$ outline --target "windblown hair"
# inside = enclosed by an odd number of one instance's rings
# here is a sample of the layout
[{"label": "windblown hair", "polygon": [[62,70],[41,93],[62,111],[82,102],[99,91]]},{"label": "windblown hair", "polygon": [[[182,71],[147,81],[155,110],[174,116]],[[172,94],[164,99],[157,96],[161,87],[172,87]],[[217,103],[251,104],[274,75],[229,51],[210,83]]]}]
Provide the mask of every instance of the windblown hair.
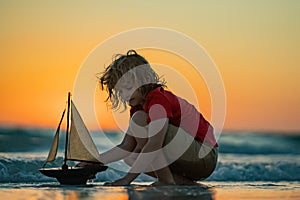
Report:
[{"label": "windblown hair", "polygon": [[110,65],[106,67],[104,71],[99,78],[100,85],[102,90],[106,89],[108,93],[108,98],[107,96],[106,103],[110,100],[112,109],[118,110],[123,104],[125,111],[127,107],[126,103],[121,97],[119,91],[115,89],[117,84],[120,79],[127,79],[129,78],[133,80],[133,82],[140,86],[138,89],[145,98],[148,93],[155,88],[160,86],[164,87],[166,82],[162,79],[158,75],[152,68],[146,59],[140,55],[134,50],[129,50],[126,55],[118,54],[113,57],[113,61]]}]

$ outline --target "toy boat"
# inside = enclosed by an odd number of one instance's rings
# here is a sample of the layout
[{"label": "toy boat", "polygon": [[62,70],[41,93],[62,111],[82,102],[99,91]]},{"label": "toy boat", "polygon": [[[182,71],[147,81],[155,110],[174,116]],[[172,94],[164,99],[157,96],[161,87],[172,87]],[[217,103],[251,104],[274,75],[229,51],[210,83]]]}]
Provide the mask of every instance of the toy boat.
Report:
[{"label": "toy boat", "polygon": [[[95,178],[96,173],[107,170],[107,166],[105,166],[101,163],[98,151],[91,137],[89,132],[84,123],[74,103],[71,99],[71,95],[69,92],[68,96],[67,113],[67,124],[65,146],[65,150],[64,159],[63,163],[61,167],[53,168],[45,168],[46,164],[50,162],[53,162],[56,158],[59,140],[60,128],[65,114],[66,108],[63,112],[57,129],[54,138],[52,145],[45,163],[41,169],[39,170],[43,175],[56,178],[60,184],[69,185],[80,185],[85,184],[90,179]],[[72,166],[68,166],[67,161],[77,161],[91,163],[83,167]]]}]

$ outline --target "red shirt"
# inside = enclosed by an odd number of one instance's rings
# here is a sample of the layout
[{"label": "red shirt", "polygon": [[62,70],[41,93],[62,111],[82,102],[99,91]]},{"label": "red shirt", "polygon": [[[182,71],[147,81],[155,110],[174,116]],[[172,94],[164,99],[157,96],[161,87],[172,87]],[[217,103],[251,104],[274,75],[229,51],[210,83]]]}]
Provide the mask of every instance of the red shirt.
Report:
[{"label": "red shirt", "polygon": [[156,120],[162,118],[169,118],[169,123],[175,126],[180,127],[184,130],[189,133],[198,141],[202,142],[207,143],[213,146],[218,146],[213,133],[213,128],[210,124],[196,108],[185,100],[177,96],[170,92],[165,90],[161,87],[158,87],[147,94],[144,105],[144,108],[138,107],[132,107],[130,111],[131,116],[138,110],[144,110],[148,115],[148,122]]}]

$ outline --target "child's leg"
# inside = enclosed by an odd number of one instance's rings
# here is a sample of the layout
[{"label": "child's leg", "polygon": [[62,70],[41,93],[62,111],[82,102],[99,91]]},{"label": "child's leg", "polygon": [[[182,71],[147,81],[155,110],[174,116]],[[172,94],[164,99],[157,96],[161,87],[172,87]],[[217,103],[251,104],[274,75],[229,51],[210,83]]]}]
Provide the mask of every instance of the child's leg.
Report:
[{"label": "child's leg", "polygon": [[165,145],[169,145],[166,151],[166,156],[172,164],[170,166],[171,171],[174,175],[174,177],[176,184],[188,184],[188,182],[205,179],[212,173],[215,168],[217,162],[218,152],[217,147],[211,147],[211,146],[197,141],[193,139],[191,135],[180,128],[170,125],[167,133],[165,139]]},{"label": "child's leg", "polygon": [[135,161],[137,158],[142,149],[142,147],[146,144],[147,140],[148,139],[144,139],[138,138],[140,139],[134,138],[136,139],[136,143],[137,143],[135,148],[129,156],[124,159],[124,161],[127,165],[132,166]]},{"label": "child's leg", "polygon": [[[130,167],[134,163],[142,149],[147,142],[148,138],[140,138],[140,133],[143,137],[145,133],[141,133],[139,132],[137,131],[147,132],[147,115],[145,112],[141,111],[137,111],[132,117],[129,126],[129,130],[133,136],[135,136],[136,141],[137,143],[136,147],[131,155],[125,159],[124,158],[125,163],[129,165]],[[158,182],[164,184],[173,184],[175,183],[171,172],[168,166],[167,166],[163,168],[155,168],[152,166],[150,166],[153,171],[149,170],[145,173],[147,174],[158,179]],[[166,160],[163,154],[163,152],[154,162],[158,161],[159,162],[166,162]]]},{"label": "child's leg", "polygon": [[[163,184],[175,184],[174,174],[172,172],[166,162],[166,160],[164,155],[162,152],[162,154],[158,156],[158,158],[153,162],[157,164],[155,165],[156,164],[151,165],[152,168],[154,173],[157,178],[157,182],[155,183],[156,185]],[[161,166],[166,166],[162,168],[161,167]],[[158,163],[158,167],[156,166]]]},{"label": "child's leg", "polygon": [[147,121],[147,115],[145,112],[141,111],[137,111],[131,118],[128,130],[129,133],[127,133],[131,135],[135,138],[136,142],[136,146],[131,155],[124,159],[124,162],[130,166],[132,166],[138,156],[138,153],[140,153],[143,147],[147,142],[147,138],[141,138],[137,137],[138,135],[139,134],[135,131],[141,131],[145,132],[146,131]]}]

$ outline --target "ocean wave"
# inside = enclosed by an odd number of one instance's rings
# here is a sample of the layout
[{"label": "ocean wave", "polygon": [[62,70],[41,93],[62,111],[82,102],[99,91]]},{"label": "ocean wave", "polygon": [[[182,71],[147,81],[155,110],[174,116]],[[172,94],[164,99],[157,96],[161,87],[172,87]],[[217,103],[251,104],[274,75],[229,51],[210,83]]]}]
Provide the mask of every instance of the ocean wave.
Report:
[{"label": "ocean wave", "polygon": [[207,180],[214,181],[300,181],[300,164],[298,163],[275,162],[273,163],[219,163],[215,171]]},{"label": "ocean wave", "polygon": [[219,145],[219,150],[221,153],[234,154],[262,154],[266,155],[275,154],[300,154],[300,135],[279,134],[263,133],[245,133],[242,132],[238,133],[226,133],[222,134],[218,141]]},{"label": "ocean wave", "polygon": [[[263,154],[267,155],[276,154],[300,154],[300,135],[294,134],[295,135],[283,134],[261,133],[254,133],[240,132],[236,133],[228,132],[224,132],[218,140],[219,146],[219,151],[224,154]],[[50,149],[54,136],[55,130],[35,129],[0,128],[0,152],[45,152]],[[98,132],[92,132],[91,135],[99,151],[103,151],[104,149],[108,149],[121,142],[123,134],[112,132],[105,132],[105,134]],[[63,150],[65,133],[63,130],[60,135],[59,151]]]},{"label": "ocean wave", "polygon": [[[248,133],[244,132],[234,133],[228,132],[222,134],[218,141],[219,145],[220,157],[218,165],[214,172],[207,180],[212,181],[300,181],[300,162],[298,158],[300,153],[300,135],[256,133]],[[34,129],[0,128],[0,182],[4,183],[35,182],[47,182],[56,181],[55,179],[44,176],[38,170],[43,164],[52,142],[55,130]],[[119,143],[122,139],[124,135],[113,132],[102,134],[94,131],[91,135],[96,145],[101,152],[105,149],[111,148],[114,145]],[[114,162],[107,171],[98,173],[95,181],[102,182],[115,180],[123,176],[128,169],[123,162]],[[58,157],[56,161],[47,165],[49,167],[54,167],[61,166],[63,160],[61,156],[63,151],[64,139],[65,133],[62,131]],[[145,175],[138,176],[137,181],[147,182],[154,180]]]},{"label": "ocean wave", "polygon": [[[4,153],[13,152],[17,153],[22,152],[41,152],[49,151],[53,141],[55,133],[55,130],[47,129],[35,129],[13,128],[5,128],[1,127],[0,130],[0,152]],[[121,141],[122,134],[114,132],[101,132],[101,134],[98,132],[92,132],[91,135],[95,143],[99,149],[108,149],[111,144],[116,144]],[[65,142],[65,132],[63,129],[60,133],[60,135],[58,151],[63,151]],[[107,143],[104,137],[109,139],[110,143]]]},{"label": "ocean wave", "polygon": [[42,129],[35,129],[15,128],[0,128],[0,152],[32,152],[39,151],[45,149],[45,150],[50,148],[54,135],[54,131],[50,130]]},{"label": "ocean wave", "polygon": [[[207,180],[210,181],[300,181],[300,161],[296,162],[296,155],[294,157],[287,161],[276,160],[267,162],[255,162],[255,156],[251,162],[227,162],[220,160],[214,172]],[[5,183],[12,183],[49,182],[56,181],[55,179],[44,176],[37,170],[42,167],[45,158],[39,157],[34,158],[21,155],[17,157],[5,155],[6,156],[0,155],[0,182]],[[104,172],[98,173],[95,181],[103,182],[116,180],[124,175],[128,169],[128,166],[121,162],[115,162]],[[60,156],[55,162],[47,164],[47,167],[54,167],[61,166],[63,160]],[[154,180],[146,175],[140,175],[136,181],[147,182]]]}]

